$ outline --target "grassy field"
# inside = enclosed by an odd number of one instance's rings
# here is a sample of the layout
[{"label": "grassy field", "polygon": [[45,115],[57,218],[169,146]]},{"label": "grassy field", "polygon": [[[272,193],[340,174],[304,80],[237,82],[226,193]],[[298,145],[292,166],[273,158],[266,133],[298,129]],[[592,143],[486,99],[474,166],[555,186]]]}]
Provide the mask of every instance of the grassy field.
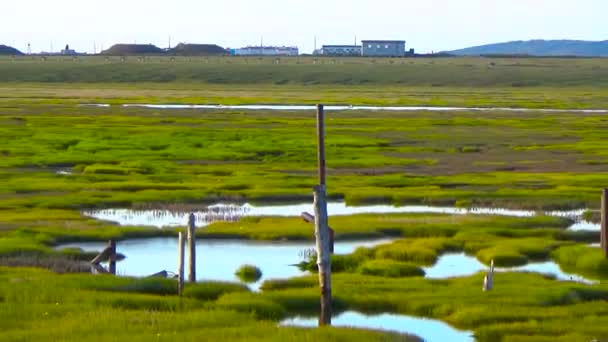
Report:
[{"label": "grassy field", "polygon": [[[91,258],[75,250],[56,252],[53,247],[63,242],[174,236],[177,229],[158,230],[147,227],[123,227],[82,216],[80,210],[113,207],[198,209],[216,201],[294,202],[311,201],[311,188],[315,184],[316,148],[314,112],[217,110],[169,110],[120,107],[125,103],[303,103],[558,108],[608,108],[608,62],[603,59],[438,59],[192,58],[126,58],[57,58],[41,59],[0,57],[0,265],[41,267],[59,271],[82,271],[80,261]],[[608,155],[604,150],[608,125],[605,114],[572,112],[513,112],[464,110],[457,112],[424,111],[410,112],[355,111],[331,112],[327,115],[328,190],[332,199],[344,199],[348,204],[375,203],[489,206],[536,209],[598,208],[600,189],[606,187]],[[584,245],[598,240],[598,233],[567,232],[568,220],[544,216],[525,218],[415,214],[332,217],[330,221],[338,239],[397,238],[396,242],[332,259],[337,309],[400,313],[442,319],[460,328],[474,330],[479,341],[566,341],[608,338],[605,303],[608,291],[604,284],[585,286],[531,274],[499,274],[495,292],[481,293],[482,275],[438,281],[421,278],[422,266],[433,264],[442,253],[461,250],[488,264],[493,258],[499,266],[521,265],[536,260],[554,260],[567,271],[603,281],[608,278],[608,263],[599,249]],[[319,303],[315,276],[265,283],[263,293],[255,294],[236,284],[203,284],[187,286],[185,299],[176,298],[174,281],[122,279],[69,274],[57,275],[41,269],[0,268],[0,337],[1,341],[50,340],[180,339],[191,340],[414,340],[410,337],[342,329],[307,330],[277,327],[277,322],[286,316],[316,312]],[[247,218],[237,223],[216,223],[199,233],[201,238],[222,237],[269,240],[311,240],[311,226],[294,218]],[[106,109],[81,106],[86,103],[110,103]],[[256,265],[247,265],[242,273],[251,273]]]},{"label": "grassy field", "polygon": [[[154,202],[212,202],[218,199],[281,200],[309,200],[315,180],[316,154],[315,120],[312,112],[267,112],[168,110],[113,107],[101,108],[26,103],[0,106],[0,178],[4,182],[0,194],[0,209],[39,208],[68,209],[121,206]],[[376,202],[475,205],[539,208],[564,208],[597,207],[600,189],[608,184],[605,172],[608,161],[604,148],[607,122],[602,114],[563,113],[439,112],[346,112],[328,113],[327,130],[327,157],[330,196],[354,203]],[[56,174],[60,170],[73,172],[69,175]]]},{"label": "grassy field", "polygon": [[135,102],[164,103],[213,103],[232,104],[255,103],[299,103],[359,104],[454,106],[500,106],[544,108],[606,108],[608,104],[608,62],[604,59],[557,59],[425,58],[385,59],[353,58],[246,58],[226,57],[178,58],[174,61],[166,57],[129,57],[123,62],[120,57],[91,57],[81,58],[49,57],[46,61],[30,57],[2,57],[0,61],[0,97],[2,101],[18,102],[23,98],[40,102],[77,102],[87,101],[116,103]]},{"label": "grassy field", "polygon": [[[40,270],[0,268],[0,321],[2,341],[112,341],[128,339],[134,341],[218,341],[351,341],[359,339],[374,341],[417,341],[415,337],[346,329],[303,329],[279,327],[278,320],[286,316],[286,310],[282,303],[251,294],[242,286],[219,283],[205,283],[187,286],[183,298],[177,298],[175,281],[125,279],[102,276],[98,277],[78,275],[57,276]],[[228,296],[232,293],[248,294],[247,300]]]}]

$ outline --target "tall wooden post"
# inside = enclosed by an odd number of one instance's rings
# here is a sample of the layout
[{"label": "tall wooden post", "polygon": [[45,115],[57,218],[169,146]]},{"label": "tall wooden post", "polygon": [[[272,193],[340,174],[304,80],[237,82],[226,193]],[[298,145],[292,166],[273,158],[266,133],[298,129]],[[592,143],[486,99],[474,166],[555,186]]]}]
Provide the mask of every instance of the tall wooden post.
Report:
[{"label": "tall wooden post", "polygon": [[193,283],[196,282],[196,238],[195,234],[196,230],[195,221],[195,215],[191,213],[189,216],[188,227],[187,239],[188,243],[189,259],[189,267],[188,280]]},{"label": "tall wooden post", "polygon": [[317,107],[317,126],[318,148],[318,169],[319,185],[326,186],[326,173],[325,150],[325,132],[324,107],[321,103]]},{"label": "tall wooden post", "polygon": [[602,189],[601,208],[601,247],[604,252],[606,257],[608,258],[608,189]]},{"label": "tall wooden post", "polygon": [[116,243],[114,240],[110,240],[108,245],[110,250],[109,263],[109,273],[115,275],[116,275],[116,258],[117,260],[116,251]]},{"label": "tall wooden post", "polygon": [[184,285],[184,249],[185,242],[184,237],[182,232],[179,232],[178,239],[178,295],[180,295],[181,296]]},{"label": "tall wooden post", "polygon": [[328,220],[326,196],[326,171],[325,167],[324,124],[324,110],[323,105],[318,105],[317,110],[318,161],[318,165],[319,185],[314,188],[315,228],[317,259],[321,297],[320,301],[321,307],[321,311],[319,319],[319,326],[331,325],[331,320],[332,310],[331,303],[332,299],[331,290],[331,267],[330,236],[328,224]]}]

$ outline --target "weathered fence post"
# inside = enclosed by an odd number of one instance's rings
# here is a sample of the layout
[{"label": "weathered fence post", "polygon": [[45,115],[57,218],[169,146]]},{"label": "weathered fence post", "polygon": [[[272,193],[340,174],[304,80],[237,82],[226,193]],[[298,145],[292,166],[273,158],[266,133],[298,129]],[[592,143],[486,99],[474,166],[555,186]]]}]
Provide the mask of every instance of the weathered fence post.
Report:
[{"label": "weathered fence post", "polygon": [[184,249],[185,245],[184,242],[184,237],[182,232],[179,232],[178,239],[178,295],[180,295],[181,296],[184,285]]},{"label": "weathered fence post", "polygon": [[109,259],[109,273],[115,275],[116,275],[116,258],[117,260],[116,251],[116,243],[114,240],[110,240],[109,243],[110,252]]},{"label": "weathered fence post", "polygon": [[493,289],[494,279],[494,260],[491,260],[490,270],[486,275],[484,278],[483,291],[490,291]]},{"label": "weathered fence post", "polygon": [[317,126],[318,148],[318,168],[319,184],[325,187],[326,183],[326,174],[325,151],[325,146],[324,142],[325,138],[324,105],[319,104],[317,107]]},{"label": "weathered fence post", "polygon": [[317,256],[317,262],[319,274],[319,282],[321,293],[321,297],[320,301],[321,307],[321,311],[319,321],[319,326],[331,325],[331,321],[332,309],[331,304],[332,300],[331,289],[331,255],[330,250],[327,207],[326,196],[326,176],[324,134],[324,108],[320,103],[317,107],[317,126],[318,148],[318,167],[319,185],[314,187],[315,229]]},{"label": "weathered fence post", "polygon": [[330,325],[331,323],[331,263],[331,256],[329,240],[329,231],[327,227],[327,214],[325,186],[321,185],[314,187],[315,224],[316,247],[317,253],[317,262],[319,273],[319,282],[321,293],[321,314],[319,320],[319,325]]},{"label": "weathered fence post", "polygon": [[601,208],[601,247],[605,255],[608,259],[608,189],[602,189]]},{"label": "weathered fence post", "polygon": [[189,216],[188,227],[187,239],[188,243],[189,259],[189,269],[188,278],[189,282],[196,282],[196,237],[195,235],[196,231],[195,220],[195,216],[192,212]]},{"label": "weathered fence post", "polygon": [[[330,254],[334,254],[335,234],[334,230],[330,227],[328,226],[329,233],[330,247]],[[303,212],[302,211],[301,216],[305,222],[314,224],[315,222],[315,216],[314,216],[307,212]]]}]

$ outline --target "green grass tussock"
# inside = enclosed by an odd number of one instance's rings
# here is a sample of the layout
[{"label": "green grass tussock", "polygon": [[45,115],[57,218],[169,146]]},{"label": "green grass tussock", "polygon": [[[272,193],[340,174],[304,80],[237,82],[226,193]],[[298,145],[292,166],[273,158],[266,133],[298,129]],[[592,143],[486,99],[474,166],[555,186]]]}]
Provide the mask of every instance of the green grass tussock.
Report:
[{"label": "green grass tussock", "polygon": [[238,268],[235,274],[240,279],[245,282],[249,283],[253,283],[258,281],[262,276],[262,271],[257,267],[253,265],[242,265],[242,266]]},{"label": "green grass tussock", "polygon": [[608,276],[608,261],[599,248],[593,248],[583,245],[575,245],[573,246],[564,246],[552,252],[553,259],[563,267],[567,271],[574,271],[584,275],[595,277],[604,277]]},{"label": "green grass tussock", "polygon": [[204,282],[200,282],[193,284],[186,284],[182,295],[185,297],[192,298],[203,301],[214,301],[223,295],[235,292],[249,292],[249,289],[244,285],[225,282],[215,282],[208,281]]},{"label": "green grass tussock", "polygon": [[252,294],[238,293],[234,293],[230,294],[227,294],[220,297],[215,304],[218,308],[237,311],[254,315],[257,319],[270,320],[279,320],[287,316],[287,311],[282,305],[267,299],[260,298]]},{"label": "green grass tussock", "polygon": [[363,263],[358,270],[360,274],[394,278],[418,276],[424,276],[425,272],[419,267],[415,265],[407,263],[398,262],[383,260],[373,260]]}]

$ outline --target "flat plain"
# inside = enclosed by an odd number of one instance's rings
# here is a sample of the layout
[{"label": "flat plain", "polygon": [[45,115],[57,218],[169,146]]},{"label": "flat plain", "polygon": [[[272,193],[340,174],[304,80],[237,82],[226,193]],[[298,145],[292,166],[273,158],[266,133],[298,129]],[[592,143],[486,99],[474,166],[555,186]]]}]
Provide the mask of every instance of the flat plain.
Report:
[{"label": "flat plain", "polygon": [[[374,110],[348,110],[327,112],[328,191],[332,199],[353,204],[419,204],[466,207],[502,207],[537,210],[598,209],[601,190],[607,185],[606,112],[582,112],[581,109],[608,109],[608,63],[605,59],[482,58],[366,59],[297,58],[151,58],[1,58],[0,68],[0,264],[11,267],[0,268],[0,322],[2,340],[114,340],[118,338],[140,339],[231,340],[415,340],[410,336],[336,328],[309,330],[276,326],[282,318],[316,312],[319,303],[315,276],[266,282],[258,294],[241,285],[207,282],[187,286],[185,299],[176,297],[175,281],[67,274],[14,266],[38,266],[60,272],[91,256],[76,250],[58,252],[53,247],[64,242],[173,236],[179,228],[128,227],[83,216],[80,211],[101,208],[202,208],[218,202],[292,203],[310,202],[316,167],[315,112],[294,110],[178,109],[127,107],[123,104],[313,104],[484,107],[488,109],[390,111]],[[608,264],[599,249],[586,245],[599,239],[597,232],[569,232],[569,219],[544,216],[517,218],[484,215],[370,214],[330,218],[339,239],[394,237],[399,241],[335,258],[334,291],[337,311],[388,312],[440,319],[456,327],[473,331],[478,341],[566,341],[608,338],[606,311]],[[495,292],[481,292],[482,274],[439,280],[420,278],[418,269],[453,251],[468,253],[486,265],[493,259],[507,267],[551,259],[566,270],[601,281],[594,285],[560,281],[543,275],[508,272],[497,276]],[[225,237],[266,240],[311,239],[310,227],[295,218],[246,218],[236,223],[216,223],[198,232],[201,238]],[[499,107],[527,109],[561,109],[557,111],[518,111],[490,109]]]}]

